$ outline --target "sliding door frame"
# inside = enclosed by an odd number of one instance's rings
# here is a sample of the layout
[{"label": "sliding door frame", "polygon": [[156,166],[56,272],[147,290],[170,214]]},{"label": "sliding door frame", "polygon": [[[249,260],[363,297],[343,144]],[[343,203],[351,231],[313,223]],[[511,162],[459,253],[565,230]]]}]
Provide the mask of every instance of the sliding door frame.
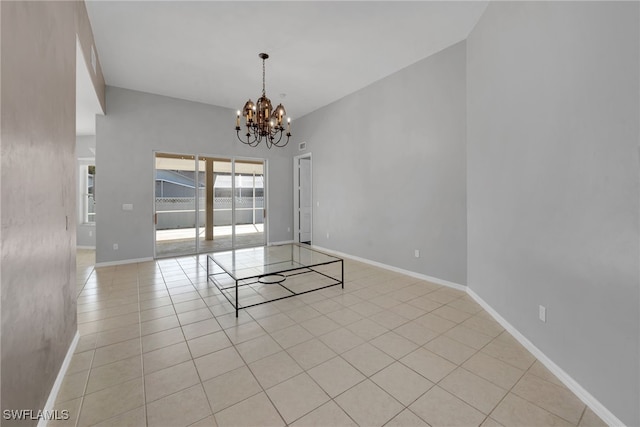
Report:
[{"label": "sliding door frame", "polygon": [[[164,150],[153,150],[152,155],[152,186],[151,188],[153,200],[152,207],[152,238],[154,259],[176,256],[185,256],[202,254],[199,233],[200,225],[199,168],[201,159],[209,158],[224,161],[229,161],[231,164],[231,193],[232,249],[237,249],[236,238],[236,198],[235,167],[237,162],[245,162],[249,163],[262,164],[263,168],[263,197],[264,201],[263,216],[263,245],[267,245],[269,240],[269,197],[268,160],[264,158],[256,158],[235,156],[213,155],[198,153],[200,154],[177,153]],[[156,208],[155,182],[157,174],[156,160],[159,154],[162,155],[174,156],[177,158],[184,157],[194,161],[195,220],[195,253],[183,254],[175,254],[158,257],[157,253],[156,221],[157,217]]]},{"label": "sliding door frame", "polygon": [[262,164],[263,168],[263,197],[264,201],[263,216],[263,235],[264,233],[263,243],[264,247],[268,244],[269,216],[269,208],[268,204],[269,199],[268,194],[269,194],[268,183],[268,160],[263,158],[240,157],[236,156],[237,157],[229,157],[232,163],[232,192],[234,197],[232,199],[232,222],[233,226],[232,241],[233,249],[239,248],[236,244],[236,235],[235,231],[236,221],[235,193],[236,189],[235,182],[235,170],[236,162]]},{"label": "sliding door frame", "polygon": [[192,253],[178,254],[171,254],[158,256],[157,251],[157,217],[156,194],[155,182],[157,174],[157,161],[158,155],[164,155],[178,159],[190,160],[194,162],[194,179],[193,179],[195,198],[195,233],[194,237],[195,241],[194,246],[196,254],[199,250],[198,228],[199,214],[199,187],[198,189],[199,180],[197,179],[199,171],[199,164],[197,155],[185,153],[178,153],[161,150],[153,150],[152,155],[152,178],[151,183],[153,203],[152,204],[152,237],[154,259],[167,258],[177,256],[185,256]]}]

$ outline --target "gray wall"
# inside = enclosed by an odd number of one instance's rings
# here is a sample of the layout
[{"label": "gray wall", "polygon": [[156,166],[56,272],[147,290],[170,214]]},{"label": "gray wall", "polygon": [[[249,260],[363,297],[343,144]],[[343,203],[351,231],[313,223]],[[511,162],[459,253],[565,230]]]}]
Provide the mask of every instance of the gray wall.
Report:
[{"label": "gray wall", "polygon": [[[638,160],[639,112],[639,4],[604,2],[492,2],[467,41],[468,139],[468,285],[541,350],[630,427],[640,425],[639,358],[639,167]],[[537,319],[539,303],[547,307],[547,323]]]},{"label": "gray wall", "polygon": [[95,159],[96,135],[77,135],[76,138],[76,156],[80,159],[86,158],[90,158]]},{"label": "gray wall", "polygon": [[[96,218],[97,234],[96,261],[100,263],[154,257],[153,240],[154,150],[162,152],[226,156],[235,156],[241,158],[266,158],[268,168],[267,187],[269,226],[269,242],[291,240],[292,209],[292,162],[289,148],[268,150],[263,144],[256,148],[247,147],[237,140],[235,132],[235,110],[112,87],[106,87],[107,115],[97,117],[96,178]],[[134,211],[123,211],[121,206],[126,203],[134,203]],[[118,243],[120,249],[113,251],[113,243]]]},{"label": "gray wall", "polygon": [[95,135],[76,136],[76,154],[78,159],[77,171],[78,169],[77,184],[78,191],[76,196],[77,204],[77,219],[76,242],[78,247],[91,247],[95,248],[96,244],[96,237],[95,224],[88,224],[84,223],[82,213],[83,211],[84,195],[80,187],[80,181],[81,179],[79,171],[81,166],[85,165],[95,164],[95,155],[96,139]]},{"label": "gray wall", "polygon": [[[307,146],[313,157],[313,244],[464,285],[466,281],[466,146],[465,42],[461,42],[298,120],[295,127],[299,138],[307,141]],[[420,249],[420,258],[414,258],[414,249]]]},{"label": "gray wall", "polygon": [[[1,366],[2,376],[1,393],[2,409],[42,409],[76,332],[75,235],[76,208],[75,191],[75,47],[75,2],[4,2],[0,3],[1,17],[1,226],[2,234],[1,257]],[[36,425],[35,421],[3,421],[2,425]]]}]

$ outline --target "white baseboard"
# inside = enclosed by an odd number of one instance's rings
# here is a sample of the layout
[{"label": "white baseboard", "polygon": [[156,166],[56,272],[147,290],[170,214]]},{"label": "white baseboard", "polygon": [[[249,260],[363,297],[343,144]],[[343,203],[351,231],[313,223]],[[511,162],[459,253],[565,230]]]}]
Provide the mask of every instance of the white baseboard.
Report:
[{"label": "white baseboard", "polygon": [[568,374],[548,357],[505,319],[469,287],[466,292],[479,304],[507,331],[522,345],[531,353],[571,391],[609,426],[625,426],[622,422],[601,403]]},{"label": "white baseboard", "polygon": [[[67,353],[51,390],[48,398],[44,407],[44,413],[50,412],[54,410],[54,406],[63,381],[78,343],[80,335],[77,330],[76,333],[67,351]],[[46,427],[49,420],[43,418],[39,420],[37,427]]]},{"label": "white baseboard", "polygon": [[91,246],[77,245],[76,248],[77,249],[91,250],[95,250],[96,248],[95,246]]},{"label": "white baseboard", "polygon": [[134,263],[145,262],[154,261],[154,259],[150,257],[146,258],[130,259],[117,261],[96,263],[95,266],[96,268],[103,267],[114,266],[130,264]]},{"label": "white baseboard", "polygon": [[368,264],[412,277],[459,290],[466,291],[467,287],[463,285],[415,272],[392,266],[378,262],[333,250],[314,245],[312,247],[321,251]]}]

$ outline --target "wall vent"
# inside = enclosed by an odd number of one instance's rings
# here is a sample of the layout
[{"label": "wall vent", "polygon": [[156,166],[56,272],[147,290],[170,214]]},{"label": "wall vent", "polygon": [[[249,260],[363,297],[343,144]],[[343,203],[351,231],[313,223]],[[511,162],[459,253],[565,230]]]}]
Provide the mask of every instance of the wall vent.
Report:
[{"label": "wall vent", "polygon": [[302,142],[300,143],[299,144],[299,151],[303,151],[306,150],[307,143],[306,142]]}]

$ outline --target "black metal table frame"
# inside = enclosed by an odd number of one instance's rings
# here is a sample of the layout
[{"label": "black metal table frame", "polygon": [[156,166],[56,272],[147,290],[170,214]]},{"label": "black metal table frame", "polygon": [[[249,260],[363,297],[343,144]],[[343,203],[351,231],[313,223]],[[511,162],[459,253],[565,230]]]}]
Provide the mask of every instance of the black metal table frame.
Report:
[{"label": "black metal table frame", "polygon": [[[207,254],[207,280],[211,280],[234,308],[238,318],[239,310],[293,297],[339,285],[344,289],[344,260],[312,249],[308,249],[336,259],[335,260],[309,265],[303,265],[274,272],[241,278],[237,278],[212,258],[212,254]],[[257,283],[266,284],[277,284],[286,290],[291,294],[239,307],[238,299],[238,291],[241,287],[253,285]],[[335,283],[300,292],[293,291],[282,284],[287,278],[298,275],[312,273],[316,273],[335,281]],[[340,263],[340,280],[322,272],[315,270],[313,268],[336,263]],[[225,287],[214,278],[218,275],[225,275],[232,279],[236,284]],[[260,279],[271,276],[283,276],[282,280],[277,281],[261,282]],[[223,271],[218,273],[210,273],[210,260]],[[235,303],[229,297],[225,291],[235,288]],[[293,274],[284,275],[291,272],[297,272]]]}]

